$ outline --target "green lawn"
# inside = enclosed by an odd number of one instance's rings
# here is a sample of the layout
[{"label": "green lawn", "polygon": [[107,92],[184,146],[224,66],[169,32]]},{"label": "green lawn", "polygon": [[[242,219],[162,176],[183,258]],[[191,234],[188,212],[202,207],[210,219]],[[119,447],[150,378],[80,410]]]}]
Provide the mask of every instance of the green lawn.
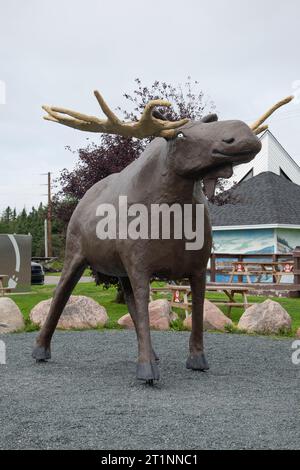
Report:
[{"label": "green lawn", "polygon": [[[61,272],[45,272],[45,275],[48,276],[61,276]],[[89,277],[91,276],[91,270],[90,268],[86,268],[82,276]]]},{"label": "green lawn", "polygon": [[[101,286],[97,286],[93,283],[82,283],[77,285],[74,291],[74,295],[85,295],[94,299],[106,308],[109,318],[108,328],[114,328],[118,327],[117,320],[128,311],[126,305],[118,304],[114,302],[116,291],[114,288],[105,289]],[[23,314],[26,322],[26,331],[34,329],[29,320],[29,315],[32,308],[39,302],[52,297],[55,286],[32,286],[31,293],[20,295],[14,295],[10,296],[16,302]],[[280,298],[271,298],[280,303],[287,311],[290,315],[293,321],[292,328],[292,335],[300,326],[300,299]],[[231,313],[231,317],[234,323],[237,323],[243,312],[243,308],[234,308]],[[174,329],[182,329],[182,321],[184,317],[184,311],[176,309],[180,316],[179,320],[172,325]],[[249,296],[248,299],[250,303],[263,302],[267,297],[255,296]],[[209,299],[222,299],[226,297],[219,293],[207,293],[206,297]],[[226,314],[226,306],[221,308]],[[157,283],[157,285],[163,285],[163,283]]]}]

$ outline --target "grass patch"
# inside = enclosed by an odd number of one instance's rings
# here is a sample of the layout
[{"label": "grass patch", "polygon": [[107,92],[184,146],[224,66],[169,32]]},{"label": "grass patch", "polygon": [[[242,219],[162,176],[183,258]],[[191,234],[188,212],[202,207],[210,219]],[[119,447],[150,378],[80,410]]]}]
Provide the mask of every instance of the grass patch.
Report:
[{"label": "grass patch", "polygon": [[[127,306],[123,304],[118,304],[115,302],[116,292],[115,288],[106,289],[101,286],[97,286],[92,282],[90,283],[79,283],[74,290],[73,295],[85,295],[92,298],[106,308],[109,317],[109,321],[105,328],[120,328],[117,322],[119,318],[128,312]],[[35,331],[37,328],[29,321],[29,315],[32,308],[41,301],[52,298],[55,286],[46,285],[48,286],[32,286],[32,292],[22,295],[14,295],[10,296],[16,303],[19,307],[25,319],[25,331]],[[292,319],[292,333],[283,333],[284,336],[292,336],[300,326],[300,298],[288,298],[272,297],[271,299],[278,302],[287,310]],[[243,308],[233,308],[231,311],[231,318],[235,325],[226,329],[232,333],[243,333],[235,327],[238,322],[243,312]],[[178,331],[184,330],[183,323],[185,316],[183,309],[173,309],[178,315],[178,319],[171,322],[171,329]],[[225,295],[221,293],[210,292],[205,295],[208,300],[216,299],[220,300],[225,299]],[[248,296],[249,303],[260,303],[270,297],[259,296]],[[164,286],[164,282],[159,282],[155,283],[156,287]],[[221,310],[226,314],[227,310],[226,306],[220,306]],[[236,295],[236,301],[242,301],[242,296]],[[154,294],[153,299],[163,297],[158,294]]]},{"label": "grass patch", "polygon": [[[45,276],[56,276],[60,277],[62,273],[60,272],[45,272]],[[92,274],[90,268],[86,268],[83,273],[82,276],[87,277],[91,277]]]}]

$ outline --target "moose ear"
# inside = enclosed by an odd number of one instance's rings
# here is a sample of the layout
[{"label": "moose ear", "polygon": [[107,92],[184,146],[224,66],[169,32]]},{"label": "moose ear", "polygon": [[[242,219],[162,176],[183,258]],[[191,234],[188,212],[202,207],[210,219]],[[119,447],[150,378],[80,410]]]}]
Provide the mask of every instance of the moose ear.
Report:
[{"label": "moose ear", "polygon": [[209,123],[213,122],[218,121],[218,117],[217,114],[209,114],[207,115],[201,119],[201,122],[205,123]]}]

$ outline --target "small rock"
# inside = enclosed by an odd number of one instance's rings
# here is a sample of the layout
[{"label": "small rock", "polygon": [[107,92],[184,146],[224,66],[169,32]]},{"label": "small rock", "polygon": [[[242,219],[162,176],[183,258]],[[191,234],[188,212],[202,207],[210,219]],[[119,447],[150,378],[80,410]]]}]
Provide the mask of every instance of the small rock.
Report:
[{"label": "small rock", "polygon": [[[79,328],[77,329],[94,328],[99,326],[103,326],[107,323],[108,319],[107,313],[104,307],[91,298],[84,296],[71,296],[60,318],[57,327],[63,329],[68,329]],[[47,317],[52,299],[48,299],[39,303],[31,310],[30,319],[33,323],[39,326],[43,325]]]},{"label": "small rock", "polygon": [[16,304],[13,300],[7,297],[0,297],[0,333],[8,333],[12,332],[17,331],[25,327],[23,316],[20,310]]},{"label": "small rock", "polygon": [[[149,303],[149,312],[150,328],[158,330],[169,330],[170,326],[170,321],[174,319],[174,315],[171,311],[170,303],[165,299],[159,299]],[[128,313],[120,318],[118,321],[119,325],[125,328],[130,329],[134,328],[134,326],[130,314]]]},{"label": "small rock", "polygon": [[262,303],[255,304],[247,309],[242,316],[238,324],[238,328],[248,332],[268,334],[275,334],[284,331],[291,331],[291,318],[285,309],[277,302],[268,299]]},{"label": "small rock", "polygon": [[[216,305],[209,301],[210,300],[205,299],[204,304],[204,330],[217,330],[224,331],[226,325],[231,325],[233,324],[231,320],[223,314],[223,313]],[[192,316],[190,315],[184,320],[183,324],[186,329],[191,330],[192,328]]]}]

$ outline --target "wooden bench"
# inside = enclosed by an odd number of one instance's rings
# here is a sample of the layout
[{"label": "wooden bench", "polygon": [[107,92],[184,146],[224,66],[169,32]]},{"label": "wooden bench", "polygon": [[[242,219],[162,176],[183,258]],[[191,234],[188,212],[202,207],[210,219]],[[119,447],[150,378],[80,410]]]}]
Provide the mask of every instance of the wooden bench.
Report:
[{"label": "wooden bench", "polygon": [[[272,276],[273,281],[278,284],[281,282],[282,276],[290,275],[293,276],[294,274],[293,270],[294,266],[293,261],[284,262],[264,261],[231,261],[232,269],[230,270],[221,269],[222,273],[229,275],[229,283],[233,283],[234,276],[239,276],[239,278],[245,276],[249,284],[254,283],[260,283],[263,276]],[[257,278],[254,280],[250,279],[254,276]]]},{"label": "wooden bench", "polygon": [[[207,283],[206,291],[211,292],[223,292],[228,299],[229,300],[211,299],[209,300],[220,306],[227,306],[227,314],[230,318],[232,308],[239,307],[247,308],[253,304],[248,302],[247,296],[251,288],[240,285],[238,287],[236,284],[230,285],[215,283]],[[165,293],[172,294],[172,299],[170,302],[171,306],[185,310],[186,317],[189,315],[192,307],[192,303],[190,299],[191,295],[191,290],[190,286],[180,286],[167,284],[165,287],[151,288],[150,293],[150,299],[153,300],[153,293]],[[236,293],[242,295],[243,302],[237,302],[235,298]]]},{"label": "wooden bench", "polygon": [[[253,295],[270,295],[275,297],[283,295],[290,297],[298,297],[300,290],[300,284],[283,283],[277,284],[279,283],[248,283],[238,282],[229,285],[234,286],[247,288],[249,292]],[[221,283],[211,283],[217,285],[225,285],[227,284]]]},{"label": "wooden bench", "polygon": [[0,275],[0,296],[4,296],[6,293],[10,293],[11,292],[11,288],[7,287],[4,287],[4,279],[5,281],[8,277],[7,275],[1,274]]},{"label": "wooden bench", "polygon": [[[211,292],[223,292],[229,300],[225,301],[217,299],[209,299],[211,301],[219,306],[224,306],[228,307],[227,310],[227,314],[230,318],[231,314],[231,309],[237,307],[241,307],[246,310],[250,306],[254,304],[249,302],[247,297],[251,288],[244,286],[240,285],[238,286],[234,284],[230,285],[231,284],[218,284],[208,283],[206,287],[206,291]],[[237,294],[241,294],[243,301],[241,302],[236,301],[235,296]]]}]

